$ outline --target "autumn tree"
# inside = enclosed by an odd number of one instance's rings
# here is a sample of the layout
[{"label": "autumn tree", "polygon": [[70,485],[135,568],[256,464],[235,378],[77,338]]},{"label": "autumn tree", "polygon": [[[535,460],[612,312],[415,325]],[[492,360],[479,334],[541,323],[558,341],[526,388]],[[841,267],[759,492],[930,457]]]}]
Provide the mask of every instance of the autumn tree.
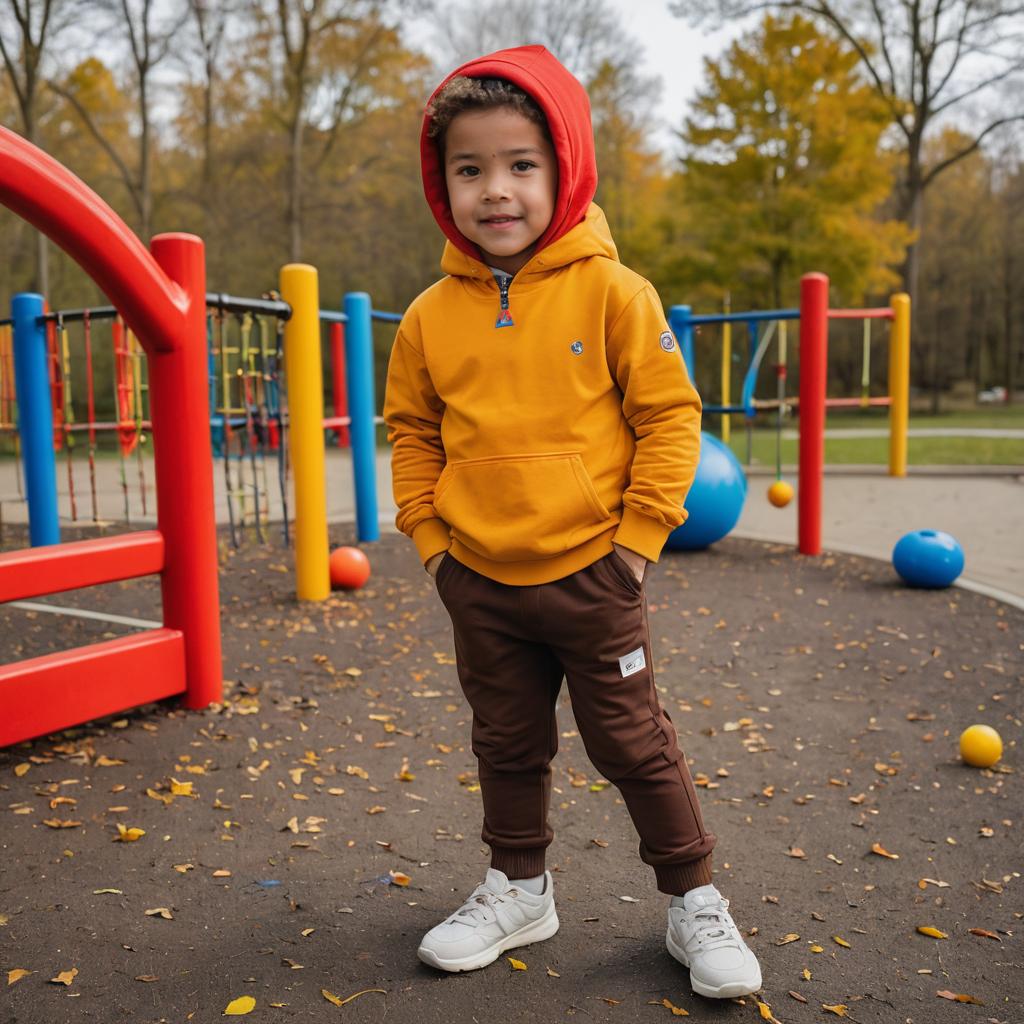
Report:
[{"label": "autumn tree", "polygon": [[[922,203],[926,191],[943,173],[977,149],[997,130],[1024,118],[1024,9],[1014,0],[774,0],[672,0],[670,9],[696,23],[724,23],[763,9],[801,13],[834,30],[854,49],[869,81],[903,143],[904,156],[899,189],[899,214],[914,234],[903,265],[905,288],[916,298],[920,248],[918,238],[922,224]],[[933,163],[925,158],[926,139],[951,117],[959,117],[966,134],[962,147]]]},{"label": "autumn tree", "polygon": [[[360,106],[379,80],[378,69],[389,47],[396,47],[398,39],[387,0],[260,0],[259,12],[269,43],[268,51],[273,78],[273,112],[285,138],[287,158],[286,204],[290,259],[303,258],[304,191],[334,151],[336,144],[362,116]],[[312,157],[307,151],[307,143],[315,134],[318,146]]]},{"label": "autumn tree", "polygon": [[[40,107],[43,89],[46,58],[57,42],[62,30],[67,27],[72,8],[71,0],[2,0],[2,8],[6,8],[0,20],[0,53],[17,106],[22,135],[35,145],[39,144]],[[37,233],[35,280],[32,287],[45,294],[48,288],[48,242],[42,233]]]},{"label": "autumn tree", "polygon": [[155,69],[167,59],[187,16],[187,9],[180,3],[161,3],[157,0],[93,0],[92,10],[106,30],[107,37],[120,43],[128,59],[129,77],[136,101],[136,122],[134,130],[135,159],[124,159],[121,139],[105,132],[95,111],[90,109],[80,93],[82,64],[62,80],[54,78],[50,82],[50,87],[70,105],[91,135],[117,168],[134,206],[136,224],[142,238],[148,241],[152,233],[153,205],[152,169],[154,141],[153,112],[153,80]]},{"label": "autumn tree", "polygon": [[874,213],[891,189],[892,159],[880,145],[888,122],[886,108],[859,73],[857,53],[832,35],[820,31],[806,18],[795,16],[783,21],[767,15],[760,26],[734,43],[720,60],[705,60],[705,80],[680,136],[685,146],[684,181],[686,201],[695,213],[689,244],[701,257],[699,273],[751,299],[777,307],[794,299],[799,275],[815,267],[828,272],[837,294],[858,302],[866,290],[889,287],[896,279],[889,266],[901,260],[908,233],[900,223],[879,221]]}]

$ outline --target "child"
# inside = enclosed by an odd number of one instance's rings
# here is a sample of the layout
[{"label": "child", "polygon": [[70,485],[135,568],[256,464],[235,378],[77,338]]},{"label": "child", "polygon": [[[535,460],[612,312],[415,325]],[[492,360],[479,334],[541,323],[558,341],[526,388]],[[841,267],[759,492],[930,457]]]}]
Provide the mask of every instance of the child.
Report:
[{"label": "child", "polygon": [[645,571],[685,515],[682,505],[698,463],[701,408],[652,285],[620,263],[603,214],[593,202],[597,178],[588,97],[580,84],[544,47],[528,45],[470,61],[448,77],[430,99],[420,138],[425,195],[447,240],[441,264],[447,276],[417,297],[403,317],[391,354],[384,411],[389,430],[398,528],[411,537],[452,619],[460,683],[473,712],[472,738],[484,808],[482,840],[491,847],[491,868],[463,906],[424,936],[417,955],[436,969],[460,971],[484,967],[507,950],[549,938],[559,927],[545,852],[553,837],[548,818],[552,760],[557,750],[556,701],[565,676],[582,741],[594,766],[619,789],[640,837],[639,857],[654,870],[659,890],[671,896],[666,946],[689,969],[696,993],[728,998],[760,989],[761,973],[712,881],[711,853],[716,837],[706,829],[677,734],[655,688],[645,598]]}]

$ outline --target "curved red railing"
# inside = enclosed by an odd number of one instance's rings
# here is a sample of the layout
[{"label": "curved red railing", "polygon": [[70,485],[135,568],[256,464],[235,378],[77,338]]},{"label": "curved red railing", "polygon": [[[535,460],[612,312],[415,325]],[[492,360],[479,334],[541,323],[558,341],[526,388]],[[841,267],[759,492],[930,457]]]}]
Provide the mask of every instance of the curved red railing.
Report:
[{"label": "curved red railing", "polygon": [[87,583],[95,584],[159,571],[161,578],[164,627],[133,636],[0,667],[0,746],[182,692],[185,706],[197,709],[221,698],[222,683],[216,543],[206,369],[204,246],[197,236],[173,233],[154,237],[150,252],[98,195],[51,157],[7,129],[0,127],[0,202],[36,227],[77,261],[116,306],[148,355],[158,504],[157,531],[0,554],[0,601],[59,591]]}]

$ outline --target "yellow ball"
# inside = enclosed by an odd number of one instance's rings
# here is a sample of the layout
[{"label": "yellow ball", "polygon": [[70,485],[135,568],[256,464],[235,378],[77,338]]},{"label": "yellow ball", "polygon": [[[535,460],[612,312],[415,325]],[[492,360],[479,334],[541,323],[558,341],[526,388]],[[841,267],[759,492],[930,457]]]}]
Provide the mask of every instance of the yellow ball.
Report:
[{"label": "yellow ball", "polygon": [[961,735],[959,743],[961,757],[967,763],[973,766],[987,768],[997,763],[1002,755],[1003,747],[1001,738],[995,729],[986,725],[975,724],[965,729]]},{"label": "yellow ball", "polygon": [[773,506],[780,508],[785,507],[792,499],[794,495],[794,488],[787,482],[782,480],[778,480],[772,484],[768,490],[768,499]]}]

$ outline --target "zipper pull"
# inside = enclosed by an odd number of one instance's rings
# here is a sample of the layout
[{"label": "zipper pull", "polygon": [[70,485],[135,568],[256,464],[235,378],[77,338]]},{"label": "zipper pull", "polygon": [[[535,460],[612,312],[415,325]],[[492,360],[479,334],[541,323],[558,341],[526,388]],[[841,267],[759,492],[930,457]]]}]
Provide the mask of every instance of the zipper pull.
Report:
[{"label": "zipper pull", "polygon": [[508,276],[502,276],[498,281],[500,300],[500,312],[495,324],[496,329],[509,326],[514,326],[514,322],[512,316],[509,306],[509,297],[508,293],[512,278]]}]

